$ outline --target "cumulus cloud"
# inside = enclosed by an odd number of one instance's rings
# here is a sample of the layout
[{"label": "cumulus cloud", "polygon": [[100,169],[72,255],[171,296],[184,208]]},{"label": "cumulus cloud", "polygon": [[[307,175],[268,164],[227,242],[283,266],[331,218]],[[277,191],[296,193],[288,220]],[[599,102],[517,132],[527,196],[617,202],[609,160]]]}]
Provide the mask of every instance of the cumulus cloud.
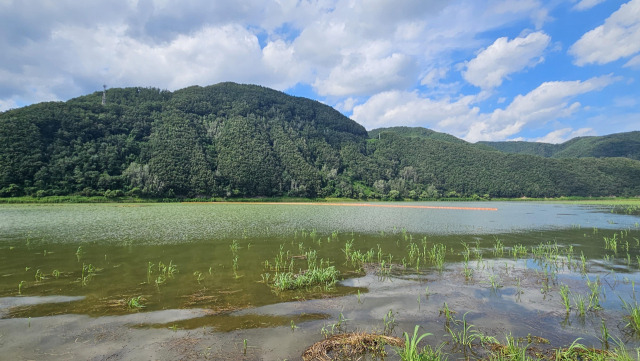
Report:
[{"label": "cumulus cloud", "polygon": [[550,37],[546,34],[542,32],[529,33],[526,37],[519,37],[510,41],[505,37],[499,38],[491,45],[482,51],[473,59],[467,63],[463,76],[469,83],[484,89],[490,89],[500,86],[505,78],[511,74],[533,66],[543,61],[542,54],[547,47],[550,41]]},{"label": "cumulus cloud", "polygon": [[575,58],[575,64],[581,66],[592,63],[601,64],[609,63],[635,54],[640,52],[640,0],[632,0],[622,6],[605,20],[604,24],[599,26],[583,35],[579,40],[570,47],[569,51]]},{"label": "cumulus cloud", "polygon": [[421,126],[432,128],[440,122],[447,121],[454,123],[460,123],[478,113],[479,109],[472,107],[474,96],[468,96],[456,99],[445,98],[438,100],[423,97],[416,91],[411,92],[403,91],[387,91],[372,96],[366,103],[354,107],[352,118],[369,129],[396,125]]},{"label": "cumulus cloud", "polygon": [[424,97],[416,92],[402,92],[398,91],[384,92],[373,96],[365,103],[354,108],[352,118],[369,129],[394,125],[406,125],[421,126],[438,130],[444,130],[471,142],[483,140],[504,140],[519,133],[527,126],[538,126],[547,122],[571,116],[581,108],[580,103],[569,101],[579,95],[602,89],[618,79],[611,76],[601,76],[582,81],[565,81],[545,82],[527,94],[517,96],[505,109],[496,109],[489,113],[482,113],[474,103],[479,99],[475,96],[467,96],[456,99],[445,98],[437,100]]},{"label": "cumulus cloud", "polygon": [[43,1],[9,1],[0,1],[0,69],[8,74],[0,79],[0,97],[5,105],[11,99],[19,104],[47,100],[61,100],[100,89],[103,82],[112,87],[133,85],[154,86],[171,90],[194,84],[205,85],[221,81],[234,81],[260,84],[284,90],[297,84],[311,85],[317,93],[333,99],[345,97],[359,98],[387,90],[406,91],[422,81],[432,86],[449,75],[444,68],[430,75],[427,71],[443,64],[450,64],[449,55],[459,51],[467,52],[482,46],[485,41],[476,35],[522,20],[539,24],[545,21],[546,7],[538,0],[509,1],[503,0],[461,2],[450,0],[405,0],[401,4],[380,0],[316,0],[312,1],[282,0],[270,3],[257,0],[220,1],[186,0],[178,3],[164,0],[116,0],[94,4],[71,0]]}]

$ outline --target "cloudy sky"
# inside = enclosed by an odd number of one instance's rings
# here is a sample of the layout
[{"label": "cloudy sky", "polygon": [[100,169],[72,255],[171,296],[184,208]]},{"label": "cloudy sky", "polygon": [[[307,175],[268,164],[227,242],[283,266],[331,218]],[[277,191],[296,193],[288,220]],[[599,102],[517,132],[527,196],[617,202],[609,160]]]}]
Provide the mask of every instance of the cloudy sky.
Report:
[{"label": "cloudy sky", "polygon": [[0,111],[44,101],[65,100],[109,87],[140,86],[174,90],[193,85],[209,85],[224,81],[265,85],[293,95],[310,97],[332,106],[369,129],[400,125],[425,127],[454,135],[473,142],[480,140],[525,140],[560,142],[580,135],[601,135],[640,129],[640,0],[278,0],[107,0],[0,0]]}]

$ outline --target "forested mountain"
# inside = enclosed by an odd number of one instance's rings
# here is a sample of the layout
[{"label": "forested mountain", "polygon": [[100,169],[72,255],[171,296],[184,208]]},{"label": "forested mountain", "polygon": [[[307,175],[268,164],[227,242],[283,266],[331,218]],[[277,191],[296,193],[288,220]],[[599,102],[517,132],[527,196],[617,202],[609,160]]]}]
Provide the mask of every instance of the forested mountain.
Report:
[{"label": "forested mountain", "polygon": [[370,138],[364,128],[326,105],[258,86],[223,83],[206,87],[192,87],[172,92],[146,88],[108,89],[105,106],[101,104],[102,91],[63,102],[43,103],[0,113],[0,196],[90,195],[160,197],[234,197],[279,196],[431,199],[441,197],[509,197],[636,195],[640,194],[640,161],[619,158],[566,160],[488,151],[445,134],[411,128],[380,131]]},{"label": "forested mountain", "polygon": [[640,131],[634,131],[634,132],[620,133],[603,136],[596,136],[578,137],[560,144],[555,144],[517,141],[497,142],[481,142],[475,143],[491,147],[497,150],[509,153],[526,154],[557,158],[573,158],[594,157],[598,158],[607,157],[623,157],[633,159],[640,160]]},{"label": "forested mountain", "polygon": [[405,137],[409,137],[439,140],[462,144],[469,144],[468,142],[449,134],[438,132],[422,127],[417,127],[395,126],[397,127],[381,128],[374,129],[368,132],[370,138],[375,139],[380,137],[382,133],[393,133]]}]

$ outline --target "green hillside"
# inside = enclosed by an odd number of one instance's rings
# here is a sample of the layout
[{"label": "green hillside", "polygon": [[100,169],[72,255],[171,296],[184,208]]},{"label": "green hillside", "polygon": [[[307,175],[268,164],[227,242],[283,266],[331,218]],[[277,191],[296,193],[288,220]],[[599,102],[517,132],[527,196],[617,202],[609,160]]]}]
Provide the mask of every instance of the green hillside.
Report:
[{"label": "green hillside", "polygon": [[431,199],[441,197],[515,197],[640,195],[640,161],[618,158],[569,160],[487,151],[449,135],[420,128],[397,127],[366,132],[364,128],[326,105],[258,86],[222,83],[206,87],[191,87],[173,92],[144,88],[108,89],[106,106],[101,104],[102,91],[63,102],[43,103],[0,113],[0,196],[88,195],[162,197],[270,197],[279,196]]},{"label": "green hillside", "polygon": [[432,139],[462,144],[470,144],[465,141],[449,134],[438,132],[422,127],[412,127],[399,126],[395,127],[381,128],[374,129],[368,132],[370,138],[374,139],[379,138],[382,133],[393,133],[405,137],[413,137],[427,139]]},{"label": "green hillside", "polygon": [[634,132],[620,133],[603,136],[599,136],[579,137],[560,144],[555,144],[532,142],[515,141],[499,142],[481,142],[475,143],[491,147],[502,152],[521,154],[537,155],[542,157],[565,158],[573,158],[594,157],[598,158],[609,157],[623,157],[638,160],[640,160],[640,131],[634,131]]}]

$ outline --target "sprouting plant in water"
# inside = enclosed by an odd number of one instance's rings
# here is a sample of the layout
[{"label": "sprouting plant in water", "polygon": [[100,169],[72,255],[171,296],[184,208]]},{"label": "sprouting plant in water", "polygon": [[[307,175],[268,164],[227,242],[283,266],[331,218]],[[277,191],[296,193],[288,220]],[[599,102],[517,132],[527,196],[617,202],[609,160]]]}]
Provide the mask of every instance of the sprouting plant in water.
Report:
[{"label": "sprouting plant in water", "polygon": [[127,304],[129,309],[132,310],[138,310],[145,307],[143,304],[143,300],[142,296],[136,296],[138,297],[133,297],[128,300]]},{"label": "sprouting plant in water", "polygon": [[81,277],[81,284],[82,286],[86,286],[96,273],[96,268],[91,264],[87,264],[83,263]]},{"label": "sprouting plant in water", "polygon": [[[472,343],[478,338],[482,343],[487,342],[492,342],[494,338],[485,336],[479,332],[473,329],[475,326],[467,322],[466,319],[468,312],[464,314],[461,322],[462,326],[461,330],[456,332],[454,329],[447,325],[445,326],[447,331],[452,338],[453,342],[458,344],[464,347],[471,347]],[[454,326],[456,323],[454,321]]]},{"label": "sprouting plant in water", "polygon": [[586,297],[580,294],[578,294],[574,296],[574,303],[576,307],[576,310],[579,316],[585,316],[588,306],[587,302]]},{"label": "sprouting plant in water", "polygon": [[465,262],[463,268],[463,273],[467,281],[471,279],[473,276],[473,271],[472,269],[468,267],[468,263]]},{"label": "sprouting plant in water", "polygon": [[45,276],[43,272],[39,269],[37,269],[35,276],[34,276],[36,281],[39,282],[44,280],[45,278]]},{"label": "sprouting plant in water", "polygon": [[52,276],[57,279],[58,279],[60,275],[60,271],[56,269],[55,268],[52,272]]},{"label": "sprouting plant in water", "polygon": [[601,308],[600,303],[600,288],[601,290],[599,275],[593,283],[587,276],[587,285],[591,291],[590,295],[588,308],[596,310]]},{"label": "sprouting plant in water", "polygon": [[77,249],[75,254],[77,258],[78,263],[79,262],[84,254],[84,252],[81,245]]},{"label": "sprouting plant in water", "polygon": [[293,331],[298,328],[298,325],[297,327],[292,319],[290,322],[290,325],[292,331]]},{"label": "sprouting plant in water", "polygon": [[604,319],[601,319],[601,341],[604,349],[609,349],[609,343],[608,341],[610,337],[610,335]]},{"label": "sprouting plant in water", "polygon": [[620,298],[623,305],[623,309],[628,313],[625,317],[628,321],[624,328],[630,328],[638,335],[640,335],[640,307],[637,301],[633,303],[627,302]]},{"label": "sprouting plant in water", "polygon": [[384,327],[383,334],[386,335],[391,335],[397,323],[396,323],[395,319],[395,315],[391,309],[390,309],[387,314],[383,317],[383,321]]},{"label": "sprouting plant in water", "polygon": [[504,245],[502,241],[499,238],[495,237],[494,240],[494,255],[496,255],[498,257],[502,257],[504,253]]},{"label": "sprouting plant in water", "polygon": [[153,265],[153,263],[149,261],[147,265],[147,283],[151,284],[151,276],[153,272],[154,263]]},{"label": "sprouting plant in water", "polygon": [[567,313],[571,312],[570,311],[571,305],[569,297],[570,291],[569,293],[569,288],[566,284],[562,284],[559,291],[562,301],[562,302],[565,307]]},{"label": "sprouting plant in water", "polygon": [[26,282],[23,280],[24,281],[20,281],[20,283],[18,285],[18,293],[19,295],[23,294],[21,292],[21,290],[23,286]]},{"label": "sprouting plant in water", "polygon": [[419,342],[425,337],[431,335],[431,333],[425,333],[419,336],[418,335],[419,326],[417,324],[415,327],[413,336],[409,336],[408,332],[404,332],[405,343],[404,348],[400,348],[396,349],[397,354],[401,357],[401,360],[406,361],[417,361],[422,360],[421,352],[418,348]]},{"label": "sprouting plant in water", "polygon": [[239,244],[237,240],[233,240],[231,246],[230,244],[230,248],[232,252],[234,255],[237,254],[238,251],[240,247],[239,248]]},{"label": "sprouting plant in water", "polygon": [[439,316],[444,314],[445,318],[446,325],[448,325],[450,321],[451,322],[455,323],[455,320],[453,316],[456,312],[452,310],[450,310],[446,302],[445,302],[442,309],[439,310]]},{"label": "sprouting plant in water", "polygon": [[498,278],[496,275],[491,275],[489,278],[489,282],[493,291],[497,291],[497,289],[502,287]]},{"label": "sprouting plant in water", "polygon": [[204,276],[202,272],[198,271],[194,271],[193,274],[196,278],[196,280],[199,284],[203,279],[204,281]]},{"label": "sprouting plant in water", "polygon": [[164,283],[166,282],[167,278],[162,274],[161,274],[157,276],[155,280],[156,287],[159,289],[159,286]]},{"label": "sprouting plant in water", "polygon": [[248,341],[249,340],[245,339],[243,341],[243,353],[245,356],[247,351],[248,345]]}]

